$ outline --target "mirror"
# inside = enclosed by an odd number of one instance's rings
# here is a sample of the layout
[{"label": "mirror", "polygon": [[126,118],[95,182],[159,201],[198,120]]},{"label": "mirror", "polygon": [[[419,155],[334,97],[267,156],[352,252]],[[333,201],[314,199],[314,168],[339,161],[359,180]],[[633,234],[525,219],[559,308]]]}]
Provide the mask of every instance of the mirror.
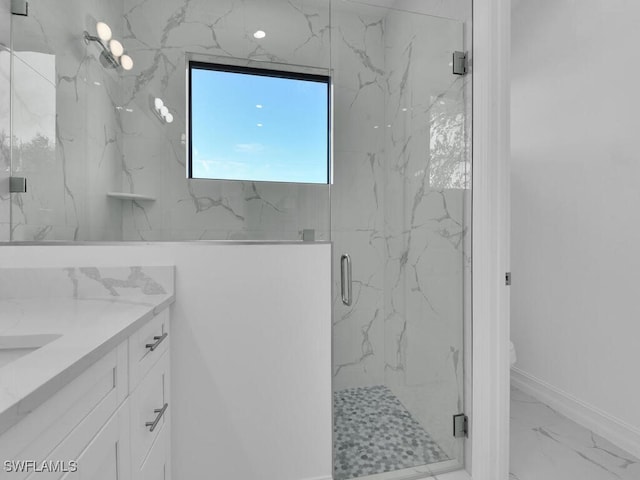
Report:
[{"label": "mirror", "polygon": [[187,179],[186,65],[188,54],[313,67],[330,74],[330,25],[329,2],[323,0],[219,2],[169,0],[161,2],[122,0],[105,2],[72,0],[64,3],[30,0],[28,16],[12,16],[12,151],[11,176],[27,178],[28,192],[11,194],[11,241],[47,241],[222,240],[301,240],[303,230],[315,230],[315,240],[329,240],[329,185]]}]

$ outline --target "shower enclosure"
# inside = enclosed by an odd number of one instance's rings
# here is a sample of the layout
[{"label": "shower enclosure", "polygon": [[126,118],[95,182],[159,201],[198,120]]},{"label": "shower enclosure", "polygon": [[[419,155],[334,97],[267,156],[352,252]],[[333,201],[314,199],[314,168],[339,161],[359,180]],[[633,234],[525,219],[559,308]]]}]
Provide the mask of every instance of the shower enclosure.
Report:
[{"label": "shower enclosure", "polygon": [[334,313],[333,324],[334,430],[334,476],[337,480],[373,475],[377,478],[415,478],[416,474],[459,468],[463,459],[463,439],[453,437],[452,415],[463,413],[463,340],[466,252],[469,239],[467,197],[470,179],[467,77],[452,73],[453,52],[464,50],[462,22],[426,15],[347,2],[335,2],[332,14],[332,62],[335,90],[334,184],[332,188],[332,240],[334,244]]},{"label": "shower enclosure", "polygon": [[[14,241],[83,241],[184,240],[332,241],[334,245],[333,318],[334,478],[408,479],[459,468],[464,464],[464,439],[453,436],[453,416],[465,413],[464,331],[469,324],[470,287],[470,77],[453,73],[454,52],[466,51],[464,13],[453,19],[425,4],[420,13],[398,7],[421,2],[329,0],[167,0],[159,3],[136,0],[68,0],[63,8],[52,2],[29,0],[29,16],[12,16],[11,61],[11,135],[2,128],[2,152],[6,158],[11,144],[11,176],[27,178],[27,193],[0,194],[0,212],[11,209],[10,230],[0,216],[0,234]],[[332,184],[319,185],[243,181],[187,180],[185,173],[186,143],[185,74],[188,55],[251,62],[252,66],[274,64],[324,70],[332,81]],[[97,21],[106,22],[134,63],[131,69],[108,67],[96,42],[85,40],[84,31],[95,37]],[[157,98],[168,108],[173,122],[164,121],[153,108]],[[450,1],[468,13],[471,0]]]}]

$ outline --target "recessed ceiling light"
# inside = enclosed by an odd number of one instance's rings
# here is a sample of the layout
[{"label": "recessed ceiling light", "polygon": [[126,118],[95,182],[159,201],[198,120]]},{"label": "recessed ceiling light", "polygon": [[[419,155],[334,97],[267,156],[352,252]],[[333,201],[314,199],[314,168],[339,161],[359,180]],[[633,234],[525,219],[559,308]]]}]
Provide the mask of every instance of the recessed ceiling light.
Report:
[{"label": "recessed ceiling light", "polygon": [[262,39],[266,37],[266,33],[265,32],[261,30],[258,30],[253,34],[254,38],[258,39]]},{"label": "recessed ceiling light", "polygon": [[262,123],[258,123],[257,126],[257,127],[261,127],[264,125]]},{"label": "recessed ceiling light", "polygon": [[259,104],[258,105],[257,103],[256,108],[261,109],[263,108],[263,105]]}]

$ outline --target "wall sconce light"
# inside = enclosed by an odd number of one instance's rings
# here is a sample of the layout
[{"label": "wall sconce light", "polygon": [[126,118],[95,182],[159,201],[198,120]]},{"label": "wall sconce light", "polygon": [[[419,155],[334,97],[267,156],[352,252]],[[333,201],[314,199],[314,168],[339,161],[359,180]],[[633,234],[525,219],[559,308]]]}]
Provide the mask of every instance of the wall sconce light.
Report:
[{"label": "wall sconce light", "polygon": [[173,114],[169,110],[167,106],[166,106],[161,98],[156,97],[153,103],[154,111],[160,120],[168,124],[172,123],[174,119]]},{"label": "wall sconce light", "polygon": [[131,70],[133,67],[133,59],[128,55],[124,54],[124,48],[121,42],[112,38],[112,32],[110,27],[104,22],[98,22],[96,25],[97,36],[93,36],[84,30],[84,40],[87,45],[91,42],[95,42],[101,47],[102,51],[100,55],[101,62],[105,67],[116,68],[120,66],[125,70]]}]

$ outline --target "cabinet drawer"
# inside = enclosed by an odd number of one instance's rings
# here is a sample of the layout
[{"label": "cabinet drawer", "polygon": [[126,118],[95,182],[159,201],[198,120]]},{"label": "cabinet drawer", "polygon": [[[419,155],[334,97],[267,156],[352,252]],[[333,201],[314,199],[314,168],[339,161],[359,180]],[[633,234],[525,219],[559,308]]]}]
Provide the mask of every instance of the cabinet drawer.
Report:
[{"label": "cabinet drawer", "polygon": [[[170,423],[169,374],[169,352],[166,352],[142,380],[130,398],[131,408],[131,424],[132,467],[135,472],[140,468],[162,429]],[[155,428],[150,424],[155,422]]]},{"label": "cabinet drawer", "polygon": [[159,434],[140,470],[134,474],[133,480],[171,480],[170,450],[170,424],[165,424]]},{"label": "cabinet drawer", "polygon": [[134,391],[140,381],[153,366],[168,349],[169,343],[169,310],[165,309],[131,336],[129,340],[130,384],[130,392]]},{"label": "cabinet drawer", "polygon": [[[12,461],[16,462],[30,460],[41,462],[45,460],[75,460],[80,452],[82,440],[89,441],[123,401],[126,396],[128,386],[127,371],[127,343],[123,342],[119,347],[109,353],[28,415],[20,422],[0,437],[0,456],[2,461]],[[7,473],[3,468],[0,472],[0,479],[9,478],[13,480],[25,479],[32,472],[26,471]],[[44,473],[40,473],[34,478],[51,478]],[[62,474],[50,476],[58,479]],[[83,437],[78,443],[79,435]]]}]

